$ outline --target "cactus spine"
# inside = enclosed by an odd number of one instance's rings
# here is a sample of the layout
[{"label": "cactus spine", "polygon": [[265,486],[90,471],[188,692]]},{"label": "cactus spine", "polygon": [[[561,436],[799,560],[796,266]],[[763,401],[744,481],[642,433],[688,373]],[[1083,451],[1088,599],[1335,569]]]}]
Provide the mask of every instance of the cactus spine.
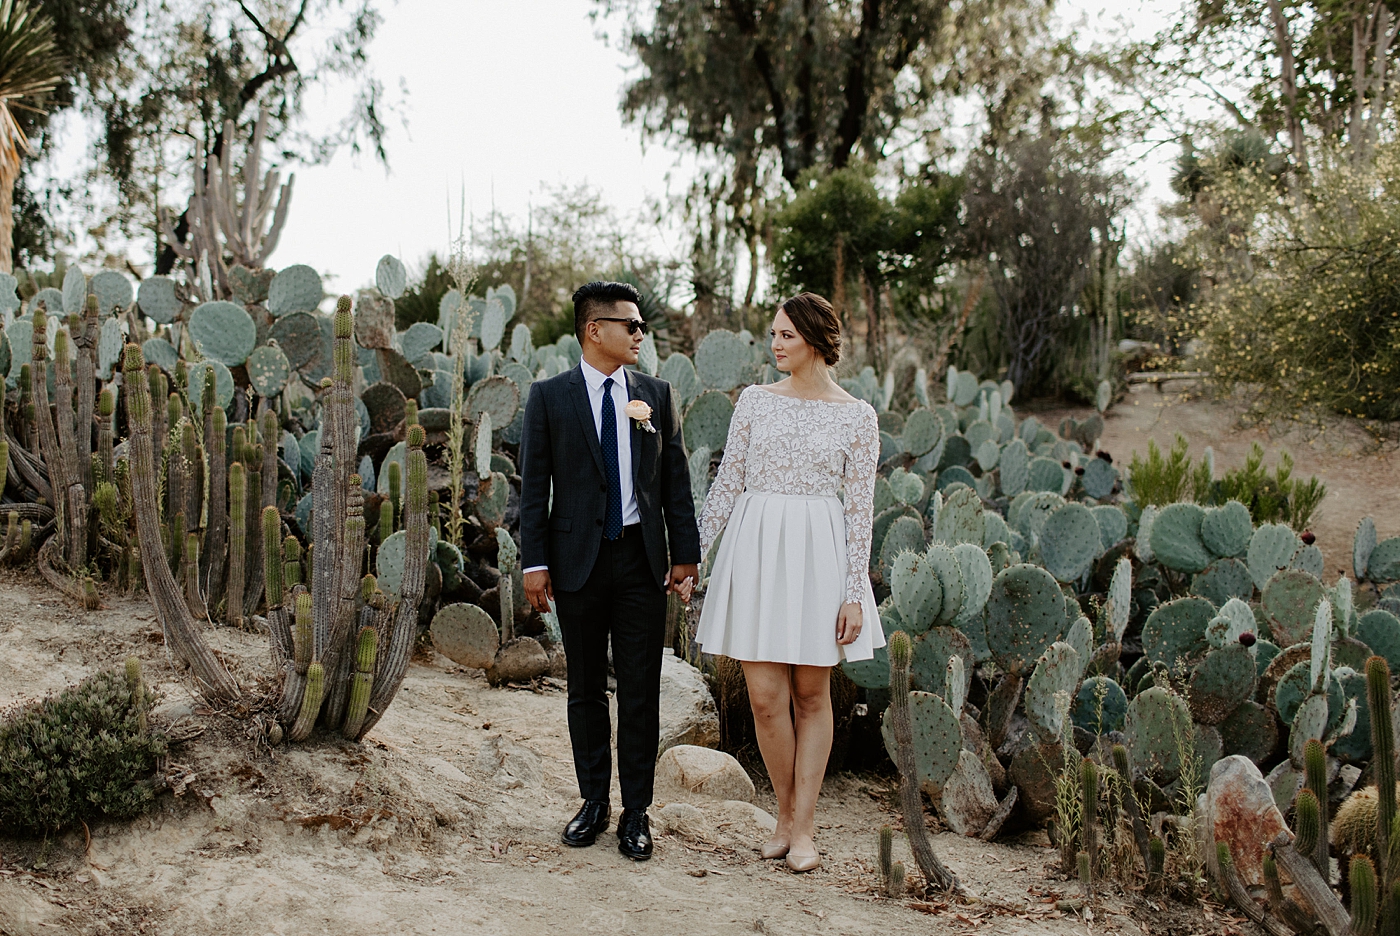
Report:
[{"label": "cactus spine", "polygon": [[894,736],[900,779],[900,797],[905,829],[918,865],[927,882],[943,891],[960,890],[961,886],[956,876],[942,864],[934,852],[924,819],[915,757],[909,699],[909,676],[912,654],[912,643],[904,631],[897,631],[890,637],[889,648],[891,675],[890,721]]},{"label": "cactus spine", "polygon": [[140,345],[131,344],[126,347],[124,372],[130,433],[130,451],[133,510],[136,519],[145,580],[168,643],[177,657],[189,665],[202,692],[215,699],[235,701],[241,695],[236,683],[202,638],[161,552],[156,472],[153,455],[152,428],[152,405],[147,381],[142,379],[144,363]]},{"label": "cactus spine", "polygon": [[[228,526],[229,532],[229,567],[227,588],[226,621],[230,626],[241,626],[244,603],[246,540],[246,480],[244,466],[238,461],[234,461],[228,469],[229,499]],[[236,427],[235,438],[239,435]]]}]

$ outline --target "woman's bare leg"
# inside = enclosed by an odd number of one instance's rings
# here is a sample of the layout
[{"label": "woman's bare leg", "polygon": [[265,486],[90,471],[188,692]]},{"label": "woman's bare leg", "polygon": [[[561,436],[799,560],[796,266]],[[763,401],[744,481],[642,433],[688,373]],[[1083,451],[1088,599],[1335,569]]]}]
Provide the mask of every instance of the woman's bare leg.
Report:
[{"label": "woman's bare leg", "polygon": [[780,846],[790,844],[794,826],[794,762],[797,741],[791,710],[792,696],[791,665],[782,663],[742,661],[758,744],[778,802],[777,824],[770,844]]},{"label": "woman's bare leg", "polygon": [[814,842],[815,828],[815,811],[833,740],[834,722],[830,693],[830,667],[796,665],[791,667],[791,693],[793,712],[795,717],[792,792],[792,821],[790,843],[791,855],[806,856],[819,854]]}]

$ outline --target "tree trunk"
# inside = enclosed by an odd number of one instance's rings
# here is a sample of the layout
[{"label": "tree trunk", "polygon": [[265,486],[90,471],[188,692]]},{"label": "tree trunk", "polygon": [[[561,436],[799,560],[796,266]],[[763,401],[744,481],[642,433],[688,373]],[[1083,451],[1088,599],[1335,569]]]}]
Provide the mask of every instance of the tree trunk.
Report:
[{"label": "tree trunk", "polygon": [[13,190],[19,174],[19,158],[17,153],[13,161],[0,160],[0,272],[8,274],[13,273],[13,231],[14,227],[13,208]]}]

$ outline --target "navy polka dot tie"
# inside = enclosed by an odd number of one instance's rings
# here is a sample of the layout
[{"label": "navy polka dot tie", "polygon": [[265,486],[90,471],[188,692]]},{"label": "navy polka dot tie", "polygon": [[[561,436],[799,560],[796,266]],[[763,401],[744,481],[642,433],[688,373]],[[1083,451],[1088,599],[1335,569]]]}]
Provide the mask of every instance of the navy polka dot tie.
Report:
[{"label": "navy polka dot tie", "polygon": [[623,529],[618,441],[615,407],[611,392],[614,382],[612,378],[607,378],[603,385],[603,396],[601,412],[601,447],[608,488],[606,515],[604,526],[604,539],[615,540],[620,537]]}]

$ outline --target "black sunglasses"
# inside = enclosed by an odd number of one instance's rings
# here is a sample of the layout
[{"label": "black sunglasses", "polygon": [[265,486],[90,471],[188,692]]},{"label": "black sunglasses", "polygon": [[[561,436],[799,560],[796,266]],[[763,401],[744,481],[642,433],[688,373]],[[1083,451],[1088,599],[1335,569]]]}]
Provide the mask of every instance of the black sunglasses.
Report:
[{"label": "black sunglasses", "polygon": [[615,322],[626,324],[629,334],[635,334],[639,332],[644,335],[648,332],[648,324],[644,320],[615,317],[598,317],[592,321]]}]

